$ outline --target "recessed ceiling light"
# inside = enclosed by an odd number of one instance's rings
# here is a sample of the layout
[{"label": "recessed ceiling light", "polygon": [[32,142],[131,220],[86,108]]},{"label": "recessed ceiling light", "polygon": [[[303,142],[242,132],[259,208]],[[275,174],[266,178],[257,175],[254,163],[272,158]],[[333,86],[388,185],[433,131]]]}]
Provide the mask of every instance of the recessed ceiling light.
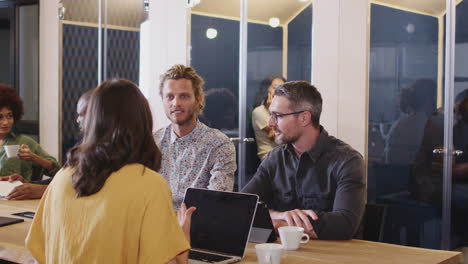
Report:
[{"label": "recessed ceiling light", "polygon": [[187,0],[187,7],[189,8],[193,8],[201,2],[201,0]]},{"label": "recessed ceiling light", "polygon": [[212,28],[208,28],[206,31],[206,36],[208,39],[212,39],[216,38],[218,33],[216,29]]},{"label": "recessed ceiling light", "polygon": [[411,23],[410,23],[405,27],[407,28],[405,28],[407,32],[411,34],[412,33],[414,33],[415,29],[415,25]]},{"label": "recessed ceiling light", "polygon": [[269,20],[269,25],[274,28],[278,27],[280,24],[280,19],[276,17],[271,17]]}]

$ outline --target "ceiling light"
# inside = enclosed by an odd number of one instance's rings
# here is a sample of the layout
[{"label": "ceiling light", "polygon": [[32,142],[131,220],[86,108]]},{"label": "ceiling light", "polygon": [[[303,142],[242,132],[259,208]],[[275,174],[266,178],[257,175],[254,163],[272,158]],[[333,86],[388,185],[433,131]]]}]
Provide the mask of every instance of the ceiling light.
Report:
[{"label": "ceiling light", "polygon": [[276,17],[273,17],[269,19],[269,25],[274,28],[278,27],[280,24],[280,19]]},{"label": "ceiling light", "polygon": [[410,23],[405,27],[407,28],[405,28],[407,32],[411,34],[414,33],[415,29],[415,25]]},{"label": "ceiling light", "polygon": [[199,4],[201,1],[202,0],[187,0],[187,6],[188,8],[192,8]]},{"label": "ceiling light", "polygon": [[216,29],[212,28],[208,28],[206,31],[206,36],[208,39],[212,39],[216,38],[218,33]]},{"label": "ceiling light", "polygon": [[309,0],[299,0],[302,2],[307,2],[311,0]]}]

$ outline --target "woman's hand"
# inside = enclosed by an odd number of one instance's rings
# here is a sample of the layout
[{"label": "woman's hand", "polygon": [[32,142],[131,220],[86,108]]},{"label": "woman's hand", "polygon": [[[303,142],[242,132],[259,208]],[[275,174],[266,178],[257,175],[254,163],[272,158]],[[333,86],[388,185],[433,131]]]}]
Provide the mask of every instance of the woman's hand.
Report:
[{"label": "woman's hand", "polygon": [[191,219],[193,212],[197,209],[194,207],[190,207],[188,210],[187,208],[185,204],[186,203],[182,203],[180,209],[176,211],[177,217],[180,225],[188,241],[190,242],[190,235]]},{"label": "woman's hand", "polygon": [[17,155],[19,159],[33,162],[49,171],[53,169],[54,165],[52,161],[45,159],[31,151],[28,145],[22,144],[19,150]]},{"label": "woman's hand", "polygon": [[20,147],[17,155],[19,159],[24,160],[35,162],[37,161],[39,156],[32,152],[31,151],[28,145],[22,144]]},{"label": "woman's hand", "polygon": [[26,183],[15,187],[11,192],[6,198],[8,200],[20,200],[33,199],[37,199],[41,198],[47,188],[47,185],[46,185]]},{"label": "woman's hand", "polygon": [[17,181],[17,180],[23,183],[28,183],[28,181],[22,177],[22,176],[17,173],[15,173],[9,176],[6,176],[0,177],[0,181],[8,181],[10,182]]}]

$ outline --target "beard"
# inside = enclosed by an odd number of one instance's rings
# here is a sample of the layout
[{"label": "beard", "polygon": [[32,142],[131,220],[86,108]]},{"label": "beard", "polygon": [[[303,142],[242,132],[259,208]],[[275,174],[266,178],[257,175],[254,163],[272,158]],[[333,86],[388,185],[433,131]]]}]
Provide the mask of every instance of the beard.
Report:
[{"label": "beard", "polygon": [[196,118],[198,110],[198,106],[194,106],[190,109],[188,109],[185,111],[186,115],[181,117],[173,116],[169,111],[169,114],[167,114],[168,118],[170,119],[173,124],[178,124],[176,125],[183,126],[189,124],[193,121],[192,120]]},{"label": "beard", "polygon": [[195,111],[191,111],[185,118],[181,119],[174,118],[172,121],[176,124],[180,126],[182,126],[188,124],[193,120],[195,115]]},{"label": "beard", "polygon": [[275,130],[275,132],[277,131],[281,133],[280,136],[276,136],[275,134],[275,143],[279,145],[292,143],[296,142],[299,138],[299,136],[298,134],[292,135],[285,135],[282,131],[278,130]]}]

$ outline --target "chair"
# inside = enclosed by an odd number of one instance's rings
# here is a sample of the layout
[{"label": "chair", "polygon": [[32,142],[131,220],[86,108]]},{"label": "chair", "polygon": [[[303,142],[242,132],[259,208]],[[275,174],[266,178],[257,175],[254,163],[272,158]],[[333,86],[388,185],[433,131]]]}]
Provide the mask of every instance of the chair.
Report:
[{"label": "chair", "polygon": [[371,241],[381,242],[383,237],[383,230],[385,221],[386,211],[387,206],[384,204],[366,204],[365,212],[363,218],[363,239]]}]

